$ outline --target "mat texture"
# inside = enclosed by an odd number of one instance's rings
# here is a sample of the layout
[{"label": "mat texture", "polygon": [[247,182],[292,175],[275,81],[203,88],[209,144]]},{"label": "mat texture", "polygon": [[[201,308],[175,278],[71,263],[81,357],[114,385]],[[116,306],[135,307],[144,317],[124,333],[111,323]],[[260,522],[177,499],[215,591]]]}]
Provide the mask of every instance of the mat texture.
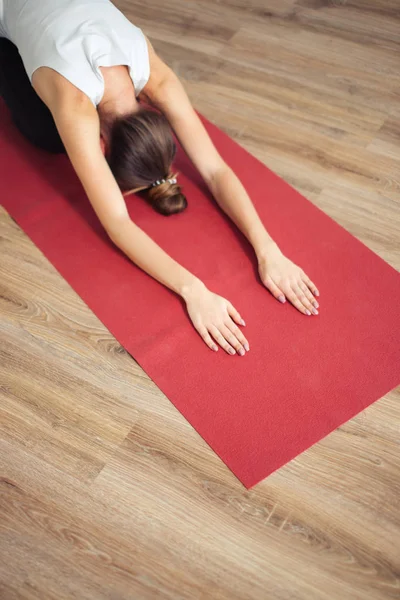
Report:
[{"label": "mat texture", "polygon": [[400,383],[400,278],[397,272],[211,123],[201,117],[218,150],[246,187],[264,223],[285,253],[304,269],[320,290],[320,316],[305,317],[287,303],[281,306],[259,282],[255,255],[248,242],[218,207],[181,148],[175,162],[190,205],[184,213],[169,218],[155,213],[139,196],[127,198],[130,217],[173,257],[200,278],[212,290],[230,300],[248,323],[244,330],[252,349],[243,357],[227,355],[221,348],[217,354],[208,349],[190,322],[181,299],[138,268],[109,241],[65,156],[52,156],[31,147],[14,128],[4,105],[0,102],[0,163],[1,203],[90,308],[246,487],[251,487],[329,433]]}]

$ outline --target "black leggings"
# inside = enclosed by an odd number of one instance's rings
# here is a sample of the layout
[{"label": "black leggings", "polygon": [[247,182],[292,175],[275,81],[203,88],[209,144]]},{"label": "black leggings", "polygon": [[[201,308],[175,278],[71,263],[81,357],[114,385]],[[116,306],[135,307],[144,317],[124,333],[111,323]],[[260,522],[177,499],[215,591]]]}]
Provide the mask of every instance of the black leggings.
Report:
[{"label": "black leggings", "polygon": [[0,94],[10,111],[14,123],[21,133],[35,146],[52,153],[64,153],[65,149],[50,111],[37,94],[32,86],[17,48],[12,42],[5,38],[0,38]]}]

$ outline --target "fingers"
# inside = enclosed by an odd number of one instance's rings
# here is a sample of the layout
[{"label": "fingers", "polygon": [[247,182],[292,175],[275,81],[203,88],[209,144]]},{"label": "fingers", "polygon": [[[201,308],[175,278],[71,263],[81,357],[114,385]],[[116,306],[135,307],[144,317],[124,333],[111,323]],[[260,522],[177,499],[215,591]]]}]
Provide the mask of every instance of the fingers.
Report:
[{"label": "fingers", "polygon": [[[233,324],[229,327],[224,324],[219,325],[218,327],[214,325],[210,326],[209,331],[214,338],[226,352],[232,355],[237,353],[242,357],[245,353],[245,349],[249,349],[248,343],[238,328],[236,328],[238,333],[233,333],[230,327],[232,328],[237,327]],[[240,336],[241,341],[235,336]]]},{"label": "fingers", "polygon": [[280,282],[278,286],[268,275],[263,283],[276,299],[277,299],[284,304],[286,298],[301,312],[309,316],[312,314],[314,315],[318,315],[319,304],[315,298],[315,296],[319,296],[319,292],[312,282],[304,272],[300,272],[301,279],[289,281]]},{"label": "fingers", "polygon": [[308,287],[311,291],[313,295],[318,297],[320,294],[314,283],[310,280],[306,274],[305,275],[304,273],[302,278],[304,282]]},{"label": "fingers", "polygon": [[312,307],[311,309],[309,308],[313,314],[318,314],[318,310],[316,309],[320,306],[319,305],[315,298],[308,287],[307,287],[305,283],[301,282],[299,285],[299,287],[307,299],[309,303]]},{"label": "fingers", "polygon": [[236,354],[236,352],[234,348],[229,344],[220,331],[216,326],[212,325],[211,327],[210,325],[210,331],[211,333],[214,338],[226,352],[232,355]]},{"label": "fingers", "polygon": [[304,292],[298,284],[292,284],[292,289],[303,306],[305,310],[307,315],[313,314],[317,314],[317,312]]},{"label": "fingers", "polygon": [[267,276],[266,280],[265,280],[264,284],[269,290],[276,299],[283,303],[285,302],[285,296],[281,289],[275,284],[271,278]]},{"label": "fingers", "polygon": [[245,353],[244,349],[242,345],[235,336],[226,325],[221,325],[220,327],[220,331],[224,338],[236,352],[240,355],[244,355]]},{"label": "fingers", "polygon": [[239,328],[229,319],[220,329],[225,338],[238,353],[239,355],[243,356],[246,350],[249,351],[249,344],[247,340]]},{"label": "fingers", "polygon": [[287,297],[290,301],[299,311],[308,316],[312,314],[317,315],[318,312],[311,302],[315,299],[310,295],[312,300],[311,301],[304,290],[296,283],[292,283],[291,287],[289,289],[286,294]]},{"label": "fingers", "polygon": [[242,325],[246,324],[236,309],[225,299],[217,297],[218,301],[218,311],[211,319],[203,320],[200,314],[191,315],[192,322],[199,334],[210,349],[217,351],[218,349],[216,342],[228,353],[232,355],[238,354],[242,356],[250,350],[248,342],[241,330],[235,323],[233,319]]},{"label": "fingers", "polygon": [[235,323],[235,321],[240,324],[245,326],[245,322],[237,311],[229,301],[227,307],[228,315],[224,326],[228,328],[228,335],[233,335],[234,337],[235,343],[230,342],[235,349],[242,355],[246,352],[243,351],[249,351],[249,344],[246,338],[239,327]]},{"label": "fingers", "polygon": [[218,351],[218,347],[212,338],[209,332],[210,331],[216,342],[228,353],[232,355],[237,353],[241,356],[245,355],[245,351],[250,351],[249,343],[239,328],[231,321],[227,321],[226,324],[222,324],[218,327],[213,325],[210,326],[208,331],[206,327],[202,325],[197,326],[197,330],[208,347],[214,351]]},{"label": "fingers", "polygon": [[305,306],[298,296],[298,295],[294,289],[290,288],[286,291],[286,296],[289,301],[301,312],[309,316],[311,315],[311,311]]},{"label": "fingers", "polygon": [[229,301],[227,304],[227,308],[229,316],[238,324],[243,325],[245,325],[245,321],[242,318],[239,313],[233,306]]},{"label": "fingers", "polygon": [[209,334],[207,330],[204,326],[198,326],[197,329],[202,338],[209,347],[214,351],[218,351],[218,347],[215,343],[214,341]]}]

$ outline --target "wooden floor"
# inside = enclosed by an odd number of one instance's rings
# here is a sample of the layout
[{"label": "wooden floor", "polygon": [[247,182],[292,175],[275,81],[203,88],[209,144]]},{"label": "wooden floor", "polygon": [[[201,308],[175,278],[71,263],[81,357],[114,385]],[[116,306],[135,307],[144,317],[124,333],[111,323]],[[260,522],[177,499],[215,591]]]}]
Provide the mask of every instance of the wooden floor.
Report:
[{"label": "wooden floor", "polygon": [[[214,600],[380,600],[400,597],[400,515],[399,392],[392,392],[250,491],[246,491],[160,391],[89,310],[3,209],[0,213],[0,599],[5,600],[121,600],[167,599]],[[119,1],[118,6],[147,33],[157,50],[182,78],[194,106],[396,268],[400,268],[400,5],[398,0],[171,0]]]}]

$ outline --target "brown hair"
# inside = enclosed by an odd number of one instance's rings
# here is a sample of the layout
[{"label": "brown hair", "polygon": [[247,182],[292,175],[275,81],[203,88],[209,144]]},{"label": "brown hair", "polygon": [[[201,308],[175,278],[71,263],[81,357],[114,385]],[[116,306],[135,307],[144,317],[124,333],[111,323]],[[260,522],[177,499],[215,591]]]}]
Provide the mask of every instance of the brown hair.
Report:
[{"label": "brown hair", "polygon": [[177,175],[170,171],[172,163],[176,153],[176,146],[169,123],[163,114],[141,107],[137,112],[117,117],[109,126],[109,142],[106,154],[106,158],[118,184],[123,192],[143,191],[143,195],[156,211],[164,215],[169,215],[181,212],[188,206],[186,198],[181,192],[181,187],[177,184],[172,184],[167,181],[156,186],[152,187],[153,182],[163,179],[170,179]]}]

